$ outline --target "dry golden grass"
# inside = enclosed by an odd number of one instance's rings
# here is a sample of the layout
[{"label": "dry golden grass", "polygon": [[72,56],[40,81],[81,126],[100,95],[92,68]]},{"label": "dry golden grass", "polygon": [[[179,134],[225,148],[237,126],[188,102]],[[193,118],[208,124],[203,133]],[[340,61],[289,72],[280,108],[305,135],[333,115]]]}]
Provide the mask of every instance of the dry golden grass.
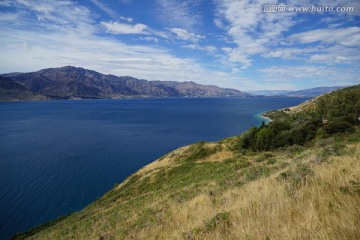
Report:
[{"label": "dry golden grass", "polygon": [[[353,151],[350,155],[330,158],[329,163],[313,166],[315,174],[302,185],[297,188],[293,194],[289,195],[287,191],[288,186],[286,182],[275,180],[276,174],[250,183],[240,188],[234,188],[229,190],[217,197],[215,202],[206,190],[189,201],[179,204],[174,202],[170,203],[165,215],[159,217],[158,224],[147,229],[143,229],[132,237],[136,239],[360,239],[360,194],[359,190],[360,184],[360,145],[352,146]],[[206,229],[206,225],[216,214],[223,212],[229,212],[228,224],[216,226],[212,229]],[[208,188],[212,189],[210,182]]]},{"label": "dry golden grass", "polygon": [[283,109],[280,109],[283,111],[288,114],[293,114],[301,112],[309,112],[315,109],[316,105],[316,100],[317,102],[318,97],[311,99],[304,102],[298,105]]},{"label": "dry golden grass", "polygon": [[231,158],[234,157],[234,152],[226,150],[222,151],[220,151],[215,153],[215,154],[210,155],[210,156],[205,158],[198,161],[196,162],[219,162],[224,160],[225,159]]},{"label": "dry golden grass", "polygon": [[[273,153],[274,157],[288,163],[288,167],[279,169],[267,177],[248,182],[241,186],[228,186],[224,189],[219,191],[219,182],[210,180],[198,190],[195,196],[187,200],[179,202],[170,195],[174,192],[158,190],[156,195],[149,195],[140,206],[130,205],[128,201],[133,201],[136,196],[124,201],[120,199],[107,207],[102,206],[86,209],[66,220],[35,235],[28,239],[99,239],[100,235],[106,239],[281,239],[360,239],[360,143],[349,145],[342,156],[332,156],[325,162],[313,162],[314,157],[319,153],[308,148],[301,154],[302,160],[286,159],[289,155],[279,152]],[[173,164],[177,165],[176,159],[187,154],[188,147],[184,147],[145,167],[136,173],[151,176],[162,169],[173,168]],[[294,185],[287,179],[278,180],[280,173],[286,171],[293,171],[298,163],[293,161],[299,161],[310,166],[313,174],[304,181]],[[212,162],[214,158],[223,160],[227,158],[227,148],[206,159]],[[92,211],[93,220],[82,222],[82,213],[88,214]],[[254,161],[258,157],[255,153],[253,157],[253,167],[259,166],[266,163]],[[182,191],[193,190],[194,185],[184,186]],[[125,213],[124,204],[128,207]],[[146,216],[146,208],[150,212]],[[75,225],[79,219],[79,226]]]}]

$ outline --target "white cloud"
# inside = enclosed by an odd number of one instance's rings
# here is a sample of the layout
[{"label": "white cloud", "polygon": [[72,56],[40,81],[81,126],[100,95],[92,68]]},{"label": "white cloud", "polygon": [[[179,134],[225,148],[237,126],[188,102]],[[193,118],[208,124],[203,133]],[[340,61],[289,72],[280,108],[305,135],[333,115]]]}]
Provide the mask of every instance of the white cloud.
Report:
[{"label": "white cloud", "polygon": [[359,56],[360,48],[346,47],[338,44],[313,54],[309,57],[309,61],[315,63],[322,63],[330,65],[339,64],[346,64],[350,65],[359,66],[360,62],[360,54]]},{"label": "white cloud", "polygon": [[235,63],[241,63],[241,69],[245,69],[251,66],[252,64],[252,62],[248,56],[248,54],[245,54],[241,49],[237,48],[234,48],[226,52],[228,53],[227,57],[228,61]]},{"label": "white cloud", "polygon": [[[310,63],[320,63],[330,65],[342,64],[359,65],[360,61],[359,51],[360,51],[360,27],[349,27],[347,28],[325,29],[319,29],[293,34],[286,41],[288,46],[295,46],[297,47],[278,48],[270,50],[262,55],[269,58],[295,59],[306,61]],[[300,48],[298,44],[307,44]]]},{"label": "white cloud", "polygon": [[347,15],[354,16],[360,16],[360,2],[356,0],[331,0],[333,1],[325,0],[317,0],[314,2],[311,1],[309,5],[314,4],[318,5],[319,6],[323,6],[342,7],[353,7],[353,11],[344,12],[338,13],[337,14]]},{"label": "white cloud", "polygon": [[150,36],[147,36],[143,37],[139,37],[140,41],[141,40],[152,42],[158,43],[159,41],[159,39],[155,37]]},{"label": "white cloud", "polygon": [[[5,31],[12,27],[23,28],[31,28],[35,30],[52,31],[75,31],[79,34],[84,35],[92,34],[95,30],[94,21],[91,17],[91,14],[88,8],[79,5],[70,1],[57,1],[35,0],[17,0],[13,2],[13,6],[17,8],[17,21],[12,23],[7,22],[2,26]],[[35,15],[36,18],[32,17]]]},{"label": "white cloud", "polygon": [[194,26],[201,24],[201,17],[200,13],[196,10],[199,5],[200,1],[198,0],[185,0],[181,1],[171,0],[157,0],[156,2],[159,7],[158,11],[161,11],[158,15],[163,21],[167,25],[171,27],[179,27],[184,28],[190,30],[194,28]]},{"label": "white cloud", "polygon": [[[158,42],[159,40],[158,38],[154,37],[155,36],[160,37],[165,39],[169,39],[172,38],[172,34],[170,32],[160,31],[155,30],[144,24],[139,23],[135,24],[122,23],[122,22],[115,21],[111,21],[107,22],[103,21],[99,24],[101,25],[105,28],[106,32],[111,33],[116,35],[127,34],[153,35],[153,36],[149,36],[146,38],[142,38],[143,40],[150,41]],[[133,22],[133,19],[128,17],[120,17],[120,19],[126,21],[130,23]],[[191,36],[195,38],[198,36],[196,35],[192,36],[190,32],[188,37],[192,37]]]},{"label": "white cloud", "polygon": [[321,77],[328,75],[327,70],[329,70],[325,67],[307,66],[280,66],[282,67],[276,66],[272,66],[274,67],[259,69],[260,72],[265,73],[266,76],[271,78],[275,81],[289,81],[289,80],[298,78]]},{"label": "white cloud", "polygon": [[358,76],[360,72],[359,70],[352,69],[350,68],[345,71],[342,69],[334,67],[308,65],[302,66],[275,66],[267,68],[259,69],[259,71],[263,73],[265,77],[264,78],[267,82],[271,82],[276,84],[290,82],[298,82],[307,81],[311,82],[316,85],[327,86],[333,86],[334,84],[341,85],[346,85],[359,84]]},{"label": "white cloud", "polygon": [[360,61],[359,48],[351,47],[346,47],[337,43],[336,45],[326,47],[322,45],[313,46],[298,48],[299,47],[289,48],[280,48],[274,49],[263,54],[264,57],[271,58],[279,58],[287,60],[300,60],[305,61],[311,63],[320,63],[328,65],[344,64],[353,65],[359,65]]},{"label": "white cloud", "polygon": [[330,44],[339,44],[350,47],[360,46],[360,27],[347,27],[349,28],[326,29],[320,29],[312,30],[305,32],[294,34],[288,38],[296,42],[305,43],[309,43],[320,42]]},{"label": "white cloud", "polygon": [[280,58],[288,60],[292,59],[301,60],[308,60],[311,56],[313,54],[321,53],[326,51],[329,49],[324,46],[320,45],[316,45],[318,46],[301,47],[303,48],[296,47],[298,46],[290,47],[274,48],[263,54],[264,57],[271,58]]},{"label": "white cloud", "polygon": [[[1,34],[0,43],[0,73],[34,71],[45,68],[72,65],[95,70],[107,74],[122,76],[127,75],[152,80],[195,81],[204,84],[213,84],[225,87],[233,87],[241,89],[256,86],[253,81],[235,76],[225,72],[206,69],[195,60],[174,56],[166,48],[126,44],[116,39],[97,35],[100,30],[98,26],[93,24],[92,15],[88,9],[71,2],[53,2],[51,6],[47,5],[48,1],[38,1],[33,4],[19,4],[20,8],[16,14],[10,17],[0,18],[0,30]],[[148,28],[142,27],[136,29],[135,25],[126,24],[128,26],[112,29],[118,32],[133,32],[143,33]],[[146,35],[143,40],[150,40],[152,36]],[[34,14],[44,18],[33,18]],[[85,33],[81,29],[88,29]],[[116,24],[112,26],[120,26]]]},{"label": "white cloud", "polygon": [[102,24],[105,28],[107,32],[114,34],[149,34],[148,30],[147,32],[148,26],[139,23],[134,25],[128,24],[112,21],[108,22],[101,22],[101,26]]},{"label": "white cloud", "polygon": [[[226,30],[232,41],[236,46],[230,49],[227,47],[225,52],[229,66],[233,63],[238,63],[241,69],[245,69],[250,67],[255,56],[263,56],[267,58],[280,58],[288,60],[302,60],[311,63],[317,63],[336,64],[340,63],[353,64],[359,59],[353,53],[342,48],[343,52],[339,50],[342,47],[352,48],[352,52],[359,52],[358,46],[360,46],[360,27],[337,28],[341,21],[343,22],[345,13],[323,18],[321,24],[327,24],[328,28],[324,29],[318,29],[294,34],[290,37],[285,37],[289,30],[299,21],[305,21],[295,17],[301,13],[284,13],[278,14],[270,13],[266,14],[261,12],[261,4],[275,4],[281,1],[256,0],[228,1],[217,1],[218,7],[214,23],[219,27]],[[319,0],[317,1],[305,0],[301,2],[301,6],[323,5],[340,6],[352,6],[359,5],[359,3],[350,3],[344,0],[338,0],[331,2]],[[288,5],[295,5],[299,6],[299,3],[293,0],[284,2]],[[298,43],[310,45],[299,48]],[[352,20],[348,18],[346,20],[350,25]]]},{"label": "white cloud", "polygon": [[[225,27],[230,38],[231,36],[233,43],[237,45],[227,52],[228,56],[228,61],[242,64],[240,68],[247,68],[252,65],[251,57],[255,55],[267,52],[269,47],[278,44],[283,38],[282,34],[288,30],[294,23],[292,19],[294,14],[289,13],[273,14],[267,14],[261,13],[261,4],[269,4],[270,2],[266,0],[245,0],[241,1],[218,1],[218,7],[216,15],[216,23],[220,24],[219,19],[222,19],[221,23],[228,22],[228,25]],[[220,27],[224,27],[221,24]]]},{"label": "white cloud", "polygon": [[303,49],[295,48],[280,48],[278,49],[271,50],[263,54],[263,56],[271,58],[275,58],[290,59],[299,59],[299,57],[297,55],[305,53]]},{"label": "white cloud", "polygon": [[216,26],[221,29],[225,29],[226,27],[224,26],[227,26],[223,23],[222,19],[218,18],[215,18],[213,21]]},{"label": "white cloud", "polygon": [[186,41],[197,42],[204,38],[205,37],[198,34],[193,33],[181,28],[171,28],[170,31],[175,34],[178,39]]},{"label": "white cloud", "polygon": [[0,16],[0,22],[4,24],[7,23],[5,24],[15,23],[17,22],[19,18],[22,13],[15,13],[5,12],[7,13],[2,13]]},{"label": "white cloud", "polygon": [[122,20],[126,21],[130,23],[133,22],[133,18],[129,17],[120,16],[120,18],[119,16],[120,20]]},{"label": "white cloud", "polygon": [[3,7],[8,7],[13,6],[13,1],[9,0],[4,0],[0,1],[0,6]]},{"label": "white cloud", "polygon": [[105,6],[107,5],[99,0],[92,0],[90,1],[94,4],[99,8],[106,13],[111,17],[115,19],[118,18],[118,14],[113,10],[107,6]]},{"label": "white cloud", "polygon": [[205,51],[209,53],[213,53],[218,50],[217,49],[216,47],[211,45],[201,46],[197,44],[186,44],[188,45],[184,45],[183,47],[191,49]]}]

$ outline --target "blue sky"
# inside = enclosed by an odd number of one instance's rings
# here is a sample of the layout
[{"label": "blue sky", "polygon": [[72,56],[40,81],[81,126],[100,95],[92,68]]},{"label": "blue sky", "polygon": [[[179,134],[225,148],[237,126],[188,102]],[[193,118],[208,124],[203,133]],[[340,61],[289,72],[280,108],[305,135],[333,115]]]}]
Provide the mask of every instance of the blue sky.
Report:
[{"label": "blue sky", "polygon": [[[0,73],[36,71],[44,68],[71,65],[95,70],[105,74],[113,74],[119,76],[130,76],[150,80],[193,81],[204,84],[210,84],[242,90],[272,90],[276,89],[295,90],[323,86],[351,85],[360,83],[360,0],[304,0],[300,1],[254,0],[223,1],[217,0],[80,0],[76,1],[28,0],[0,0]],[[353,10],[300,12],[290,11],[293,6],[305,7],[312,6],[349,7]],[[267,6],[281,3],[285,5],[285,11],[269,12]]]}]

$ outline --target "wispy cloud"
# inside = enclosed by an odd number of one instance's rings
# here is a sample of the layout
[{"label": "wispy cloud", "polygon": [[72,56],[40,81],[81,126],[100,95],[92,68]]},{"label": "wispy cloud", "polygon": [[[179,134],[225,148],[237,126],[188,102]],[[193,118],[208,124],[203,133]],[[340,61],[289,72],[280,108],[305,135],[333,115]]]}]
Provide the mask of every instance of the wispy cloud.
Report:
[{"label": "wispy cloud", "polygon": [[9,7],[13,5],[13,1],[9,0],[4,0],[0,1],[0,6],[5,7]]},{"label": "wispy cloud", "polygon": [[155,37],[150,36],[146,36],[144,37],[140,37],[137,39],[142,40],[152,42],[158,43],[159,41],[159,39]]},{"label": "wispy cloud", "polygon": [[138,23],[133,25],[129,24],[122,23],[114,21],[109,21],[111,22],[101,22],[101,25],[105,27],[105,28],[108,33],[117,34],[149,34],[147,30],[149,28],[146,25]]},{"label": "wispy cloud", "polygon": [[18,22],[12,23],[7,23],[2,25],[4,31],[12,30],[10,28],[24,28],[28,29],[31,28],[35,31],[75,31],[79,34],[84,35],[92,34],[95,30],[94,21],[88,8],[69,1],[56,1],[34,0],[16,0],[11,3],[18,10],[14,13],[17,17]]},{"label": "wispy cloud", "polygon": [[[287,45],[294,47],[278,48],[272,49],[262,55],[269,58],[296,59],[305,61],[311,63],[320,63],[330,65],[341,64],[360,65],[360,57],[358,53],[360,50],[360,27],[346,27],[348,28],[320,29],[312,30],[294,34],[290,36],[286,39]],[[302,47],[298,47],[300,43]]]},{"label": "wispy cloud", "polygon": [[338,44],[331,47],[326,48],[322,51],[317,52],[312,54],[309,57],[309,61],[315,63],[321,63],[329,65],[341,64],[345,64],[350,65],[357,67],[360,65],[360,58],[359,51],[360,53],[360,48],[349,47],[345,47],[341,45]]},{"label": "wispy cloud", "polygon": [[117,13],[100,0],[92,0],[90,1],[103,11],[107,14],[114,19],[118,18],[119,17],[118,13]]},{"label": "wispy cloud", "polygon": [[157,4],[159,7],[160,14],[158,16],[162,19],[164,23],[170,27],[177,27],[184,28],[188,30],[193,30],[195,26],[200,24],[202,18],[200,13],[197,9],[201,1],[197,0],[186,0],[182,1],[170,0],[156,0]]},{"label": "wispy cloud", "polygon": [[302,58],[298,56],[304,54],[304,49],[296,48],[279,48],[275,49],[272,49],[262,55],[269,58],[280,58],[288,60],[293,59],[302,59]]},{"label": "wispy cloud", "polygon": [[200,40],[205,38],[205,37],[198,34],[193,33],[181,28],[171,28],[170,31],[175,34],[178,39],[186,41],[196,42],[200,41]]},{"label": "wispy cloud", "polygon": [[289,37],[290,40],[295,41],[302,43],[309,43],[320,42],[330,44],[340,44],[344,46],[353,47],[360,47],[360,27],[347,27],[349,28],[326,29],[317,29],[295,34]]},{"label": "wispy cloud", "polygon": [[342,15],[356,16],[360,16],[360,2],[356,0],[331,0],[333,1],[325,0],[307,0],[307,2],[306,2],[308,5],[315,4],[319,6],[324,6],[343,7],[353,7],[353,11],[343,12]]},{"label": "wispy cloud", "polygon": [[[222,62],[230,66],[235,66],[232,64],[239,64],[238,68],[247,69],[252,66],[254,58],[261,57],[272,59],[296,60],[306,64],[324,64],[328,67],[333,67],[337,64],[347,64],[355,66],[360,64],[360,58],[357,53],[360,51],[360,28],[357,26],[347,27],[343,27],[345,23],[353,25],[355,20],[351,17],[343,18],[349,15],[357,15],[357,13],[329,14],[323,17],[319,25],[314,24],[311,26],[312,30],[295,33],[288,37],[290,30],[297,31],[293,27],[305,20],[295,13],[261,13],[261,4],[276,4],[280,1],[254,0],[244,0],[242,1],[217,1],[218,8],[214,20],[215,25],[224,30],[231,39],[235,47],[226,47],[222,48],[225,55]],[[314,1],[306,0],[301,3],[304,6],[318,5],[345,6],[353,6],[356,8],[360,3],[341,0],[337,0],[330,3],[324,0],[320,0]],[[301,71],[296,76],[297,69],[287,68],[281,68],[281,77],[288,80],[292,77],[296,79],[300,75]],[[272,73],[274,78],[279,77],[273,74],[280,73],[280,69],[276,68],[263,71],[269,77]],[[300,3],[290,0],[284,3],[291,5],[297,5]],[[312,72],[321,79],[329,76],[327,75],[322,75]],[[356,79],[355,75],[350,75],[345,78],[347,79],[351,78]],[[322,29],[313,29],[317,26],[322,26]],[[305,75],[310,82],[311,75]],[[285,71],[290,71],[287,76],[285,76]],[[342,78],[338,73],[336,77]],[[306,73],[305,68],[303,72]]]},{"label": "wispy cloud", "polygon": [[130,23],[132,23],[134,19],[130,17],[119,16],[121,17],[118,17],[122,20],[126,21]]},{"label": "wispy cloud", "polygon": [[[249,68],[252,64],[251,56],[263,53],[268,51],[268,47],[276,44],[280,42],[282,38],[282,34],[290,28],[294,23],[292,20],[292,14],[287,13],[277,14],[261,14],[261,4],[265,4],[269,1],[256,1],[244,0],[242,1],[218,1],[218,6],[217,17],[215,22],[218,26],[226,29],[227,33],[231,38],[236,47],[227,50],[226,53],[230,62],[237,62],[241,64],[241,68]],[[225,22],[229,23],[224,26]]]},{"label": "wispy cloud", "polygon": [[226,25],[221,18],[215,18],[213,21],[213,22],[215,25],[216,26],[221,29],[226,29]]},{"label": "wispy cloud", "polygon": [[335,44],[331,46],[318,45],[320,46],[311,46],[299,48],[298,47],[288,48],[279,48],[275,49],[263,54],[264,57],[271,58],[278,58],[288,60],[301,60],[310,63],[319,63],[328,65],[345,64],[357,66],[360,64],[360,56],[358,53],[360,49],[356,47],[346,47],[340,44]]},{"label": "wispy cloud", "polygon": [[198,44],[186,44],[188,45],[183,45],[184,48],[187,48],[197,50],[205,51],[209,53],[213,53],[218,50],[217,49],[215,46],[209,45],[201,46]]},{"label": "wispy cloud", "polygon": [[343,85],[349,85],[358,83],[357,76],[359,75],[360,71],[353,69],[349,68],[345,72],[340,69],[336,67],[321,66],[307,65],[302,66],[275,66],[267,68],[259,69],[259,71],[263,73],[266,81],[278,84],[284,82],[294,82],[307,80],[311,79],[314,84],[325,86],[333,86],[334,84]]},{"label": "wispy cloud", "polygon": [[[7,20],[0,20],[0,30],[1,34],[0,43],[0,72],[23,71],[32,71],[50,67],[57,67],[67,65],[80,66],[108,74],[121,75],[127,75],[152,80],[158,80],[195,81],[205,84],[214,84],[225,87],[236,87],[257,86],[254,82],[248,79],[242,79],[225,72],[207,69],[193,59],[174,56],[170,51],[162,47],[156,47],[131,44],[126,44],[115,38],[98,35],[101,30],[99,26],[93,23],[91,12],[86,8],[71,2],[54,2],[52,6],[48,6],[48,1],[42,1],[38,0],[34,5],[18,3],[21,7],[16,14]],[[147,31],[147,27],[116,22],[112,22],[108,27],[109,31],[121,33],[143,33]],[[146,35],[143,40],[154,40],[151,35]],[[90,29],[84,34],[82,29]],[[9,20],[16,18],[15,22]],[[41,22],[41,29],[38,28]]]}]

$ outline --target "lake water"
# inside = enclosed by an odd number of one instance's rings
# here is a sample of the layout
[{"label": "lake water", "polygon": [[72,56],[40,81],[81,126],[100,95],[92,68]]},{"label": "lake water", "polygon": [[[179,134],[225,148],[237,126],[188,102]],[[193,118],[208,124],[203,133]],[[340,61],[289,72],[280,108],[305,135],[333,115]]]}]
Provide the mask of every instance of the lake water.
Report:
[{"label": "lake water", "polygon": [[159,99],[93,100],[69,101],[19,102],[0,103],[0,239],[7,239],[14,234],[81,209],[101,196],[112,187],[143,166],[178,147],[199,141],[216,141],[226,137],[237,135],[254,125],[259,125],[262,121],[258,113],[299,104],[307,99],[287,98],[165,98]]}]

